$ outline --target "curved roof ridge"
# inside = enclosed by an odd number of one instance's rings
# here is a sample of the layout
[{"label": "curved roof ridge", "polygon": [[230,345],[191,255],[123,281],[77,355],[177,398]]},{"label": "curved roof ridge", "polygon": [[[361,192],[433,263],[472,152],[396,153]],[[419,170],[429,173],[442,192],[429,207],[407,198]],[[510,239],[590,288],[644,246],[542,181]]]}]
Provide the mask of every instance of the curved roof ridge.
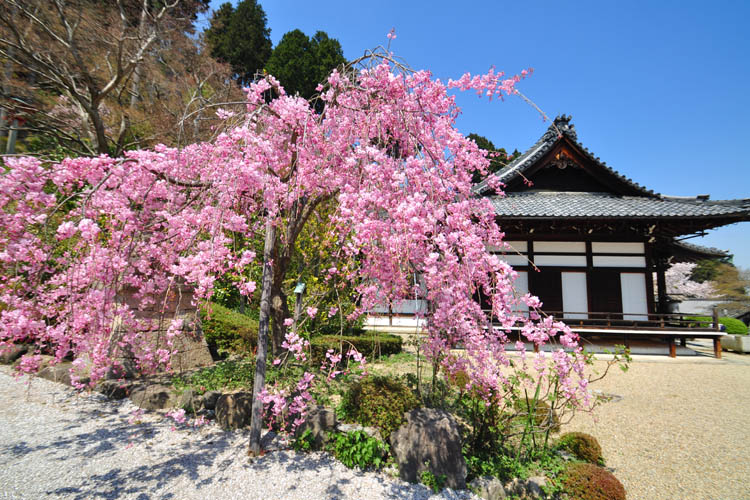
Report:
[{"label": "curved roof ridge", "polygon": [[[571,115],[562,114],[556,117],[538,141],[525,152],[498,172],[497,174],[501,182],[506,183],[525,171],[552,148],[563,135],[571,141],[592,161],[622,182],[646,196],[659,198],[660,194],[643,186],[613,169],[579,142]],[[472,188],[475,194],[485,194],[490,188],[486,179],[477,184]]]}]

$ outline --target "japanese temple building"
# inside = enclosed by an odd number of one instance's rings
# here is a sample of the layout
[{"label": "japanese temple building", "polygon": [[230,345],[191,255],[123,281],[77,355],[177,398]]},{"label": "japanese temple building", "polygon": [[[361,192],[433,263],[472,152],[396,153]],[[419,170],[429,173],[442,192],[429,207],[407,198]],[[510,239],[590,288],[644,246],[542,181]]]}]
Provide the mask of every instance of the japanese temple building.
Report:
[{"label": "japanese temple building", "polygon": [[528,291],[542,299],[544,310],[582,328],[616,328],[640,332],[681,326],[678,318],[668,318],[669,306],[664,275],[670,259],[689,260],[708,257],[717,252],[681,242],[682,238],[702,234],[705,230],[750,219],[750,199],[730,200],[710,200],[709,196],[677,197],[658,194],[638,184],[609,167],[580,143],[570,117],[559,116],[533,146],[497,173],[505,188],[505,196],[496,196],[485,180],[474,187],[476,195],[491,197],[498,220],[513,250],[495,250],[520,273],[515,288],[522,293]]},{"label": "japanese temple building", "polygon": [[[721,251],[690,245],[680,240],[714,228],[750,219],[750,199],[730,200],[711,200],[709,196],[679,197],[659,194],[640,185],[609,167],[580,143],[570,117],[564,115],[557,118],[537,142],[496,174],[505,186],[503,196],[496,195],[486,180],[475,185],[474,194],[490,198],[510,249],[493,249],[519,273],[515,288],[520,293],[530,292],[541,299],[544,311],[563,319],[582,336],[621,336],[627,345],[629,339],[651,337],[668,341],[671,356],[675,351],[674,340],[689,337],[713,338],[717,358],[721,351],[718,321],[695,325],[682,315],[670,314],[664,271],[672,260],[696,260],[724,255]],[[397,309],[375,311],[369,322],[373,327],[412,324],[413,312],[425,306],[417,301],[407,301]]]}]

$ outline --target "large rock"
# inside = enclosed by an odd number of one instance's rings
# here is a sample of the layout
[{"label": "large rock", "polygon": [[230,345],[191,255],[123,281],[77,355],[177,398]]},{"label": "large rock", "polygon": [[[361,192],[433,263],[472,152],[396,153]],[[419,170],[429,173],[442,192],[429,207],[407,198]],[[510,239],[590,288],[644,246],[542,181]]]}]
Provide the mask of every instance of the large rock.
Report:
[{"label": "large rock", "polygon": [[28,352],[28,346],[24,345],[14,344],[0,349],[0,363],[5,364],[11,364]]},{"label": "large rock", "polygon": [[179,395],[178,399],[177,406],[184,409],[189,413],[195,413],[202,408],[203,398],[195,393],[192,389],[188,389],[183,392]]},{"label": "large rock", "polygon": [[130,393],[132,384],[116,380],[102,380],[96,386],[95,390],[101,393],[110,399],[119,400],[126,398]]},{"label": "large rock", "polygon": [[308,410],[307,418],[303,424],[297,428],[295,433],[298,437],[308,430],[310,431],[316,447],[320,449],[327,439],[327,434],[336,429],[337,423],[335,412],[331,409],[320,406],[311,406]]},{"label": "large rock", "polygon": [[[201,329],[199,313],[193,302],[193,289],[185,285],[171,287],[169,291],[155,298],[150,306],[142,306],[138,297],[138,290],[127,286],[118,293],[116,300],[120,303],[128,306],[139,321],[146,326],[139,335],[154,349],[168,349],[173,353],[170,360],[171,368],[178,373],[213,364],[213,360]],[[129,371],[136,365],[132,352],[126,347],[115,352],[115,359]],[[173,338],[167,344],[168,332],[173,318],[182,320],[183,324],[181,333]],[[113,322],[113,333],[116,338],[124,334],[121,318],[116,317]]]},{"label": "large rock", "polygon": [[468,487],[478,496],[486,500],[501,500],[506,498],[506,494],[505,489],[502,483],[499,479],[492,477],[482,477],[474,479]]},{"label": "large rock", "polygon": [[542,476],[535,476],[524,480],[516,478],[506,484],[505,489],[506,494],[516,497],[531,500],[533,500],[545,498],[544,488],[547,483],[546,478]]},{"label": "large rock", "polygon": [[60,364],[48,366],[39,371],[37,375],[42,378],[67,385],[71,385],[71,381],[70,370],[73,364],[69,363],[60,363]]},{"label": "large rock", "polygon": [[215,409],[215,413],[217,422],[222,428],[231,430],[238,429],[250,424],[252,409],[252,393],[248,392],[236,392],[238,393],[226,394],[221,395],[216,402]]},{"label": "large rock", "polygon": [[130,393],[130,398],[132,402],[141,408],[148,410],[155,410],[169,408],[176,406],[178,400],[176,395],[170,386],[159,384],[142,384],[133,387]]},{"label": "large rock", "polygon": [[391,434],[390,439],[392,450],[399,467],[400,477],[406,481],[417,482],[423,470],[428,470],[438,477],[444,474],[446,478],[446,486],[455,489],[466,489],[467,468],[462,453],[461,439],[457,423],[452,416],[445,411],[425,408],[418,408],[405,414],[407,422]]},{"label": "large rock", "polygon": [[202,405],[204,409],[210,410],[214,410],[219,397],[223,394],[217,391],[207,391],[202,398]]}]

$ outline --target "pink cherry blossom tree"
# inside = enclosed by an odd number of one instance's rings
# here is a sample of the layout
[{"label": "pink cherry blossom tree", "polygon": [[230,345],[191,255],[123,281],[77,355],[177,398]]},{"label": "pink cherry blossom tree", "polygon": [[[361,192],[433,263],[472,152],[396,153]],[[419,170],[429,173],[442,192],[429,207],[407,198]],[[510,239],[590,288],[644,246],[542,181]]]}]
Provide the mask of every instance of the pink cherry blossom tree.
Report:
[{"label": "pink cherry blossom tree", "polygon": [[713,283],[709,281],[701,283],[691,280],[692,272],[698,264],[685,262],[679,262],[671,265],[665,273],[665,278],[668,294],[682,295],[686,297],[697,298],[708,298],[715,297],[717,292]]},{"label": "pink cherry blossom tree", "polygon": [[[443,83],[426,71],[409,71],[386,52],[377,52],[331,74],[319,91],[323,109],[287,93],[271,75],[265,75],[247,88],[247,108],[240,125],[210,141],[178,149],[166,147],[126,152],[122,158],[78,158],[47,165],[32,158],[6,159],[6,171],[0,178],[0,342],[32,342],[39,348],[24,365],[34,367],[33,356],[44,350],[53,350],[57,359],[74,356],[74,378],[85,370],[93,383],[119,362],[118,353],[128,351],[143,372],[168,367],[174,340],[187,328],[170,307],[185,287],[193,289],[195,301],[209,300],[216,278],[228,272],[246,278],[257,259],[251,251],[234,245],[235,237],[264,236],[259,339],[255,381],[251,452],[259,453],[262,403],[273,397],[264,391],[267,343],[271,326],[275,345],[285,343],[288,315],[282,284],[298,235],[319,203],[336,201],[333,226],[340,250],[343,274],[358,289],[359,315],[379,304],[417,297],[430,302],[426,354],[449,375],[466,376],[466,387],[486,396],[489,404],[503,404],[491,395],[503,394],[520,379],[531,389],[552,378],[566,405],[590,405],[584,357],[573,333],[562,323],[538,314],[539,300],[514,292],[515,271],[486,249],[504,245],[490,200],[472,195],[471,174],[488,172],[486,154],[454,127],[460,112],[451,92],[472,90],[491,99],[514,94],[522,75],[509,78],[494,71]],[[511,327],[538,346],[556,339],[573,353],[539,354],[534,361],[512,364],[505,351]],[[238,284],[242,294],[252,294],[257,285],[248,278]],[[474,300],[478,292],[489,298],[489,314]],[[166,330],[160,344],[143,332]],[[529,315],[517,314],[521,302],[532,308]],[[464,349],[462,357],[449,354],[457,345]],[[423,286],[415,287],[413,275],[421,275]],[[306,389],[312,381],[308,375],[298,386]],[[527,374],[521,378],[509,375],[509,370]]]}]

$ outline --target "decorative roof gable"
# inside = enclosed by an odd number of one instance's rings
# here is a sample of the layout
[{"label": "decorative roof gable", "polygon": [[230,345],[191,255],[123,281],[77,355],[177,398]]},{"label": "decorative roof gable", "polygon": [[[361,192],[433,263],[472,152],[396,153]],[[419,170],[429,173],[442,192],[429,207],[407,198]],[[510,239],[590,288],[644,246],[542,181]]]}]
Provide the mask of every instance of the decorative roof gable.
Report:
[{"label": "decorative roof gable", "polygon": [[[527,179],[533,181],[533,174],[542,168],[551,165],[563,169],[569,166],[576,167],[584,167],[587,172],[610,186],[609,190],[616,194],[635,196],[659,197],[659,193],[649,190],[613,169],[597,157],[579,142],[575,128],[569,115],[562,115],[557,117],[540,139],[525,152],[496,174],[501,182],[509,186],[516,182],[522,182]],[[491,190],[486,180],[474,185],[474,193],[479,194],[488,194]]]}]

